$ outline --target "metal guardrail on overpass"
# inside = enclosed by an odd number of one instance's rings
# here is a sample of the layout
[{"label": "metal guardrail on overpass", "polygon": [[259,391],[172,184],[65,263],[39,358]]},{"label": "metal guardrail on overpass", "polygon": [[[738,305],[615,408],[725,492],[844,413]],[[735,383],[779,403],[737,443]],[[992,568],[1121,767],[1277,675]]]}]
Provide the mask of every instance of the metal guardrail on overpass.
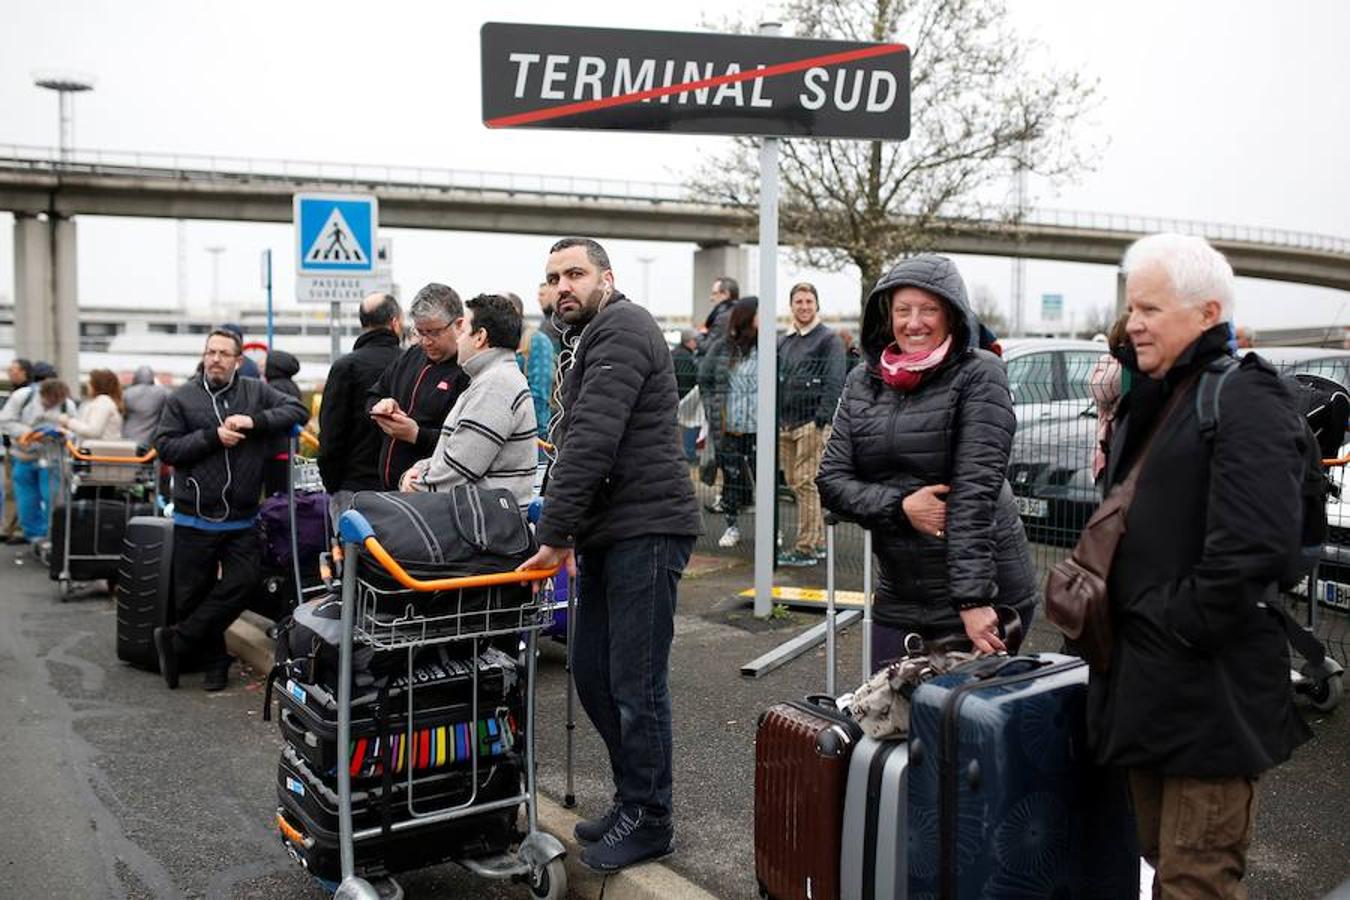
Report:
[{"label": "metal guardrail on overpass", "polygon": [[[374,192],[382,197],[381,221],[388,226],[553,234],[557,229],[558,206],[586,199],[588,206],[568,209],[569,228],[598,236],[710,243],[752,240],[754,218],[738,208],[695,200],[684,185],[667,182],[445,168],[128,151],[71,150],[63,160],[56,148],[0,143],[0,208],[18,212],[56,211],[62,214],[128,215],[268,221],[290,221],[289,194],[298,190],[329,189]],[[990,218],[984,210],[952,211],[942,219],[951,234],[941,245],[948,252],[1015,256],[1111,264],[1133,238],[1149,232],[1174,231],[1207,237],[1228,254],[1239,274],[1350,289],[1350,239],[1333,235],[1188,219],[1035,207],[1015,221]]]}]

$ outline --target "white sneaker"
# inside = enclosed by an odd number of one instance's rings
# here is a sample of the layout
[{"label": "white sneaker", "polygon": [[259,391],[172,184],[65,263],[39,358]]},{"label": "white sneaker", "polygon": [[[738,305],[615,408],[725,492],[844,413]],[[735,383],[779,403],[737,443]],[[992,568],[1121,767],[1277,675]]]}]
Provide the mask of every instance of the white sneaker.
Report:
[{"label": "white sneaker", "polygon": [[718,546],[722,548],[732,548],[738,545],[740,538],[740,532],[737,526],[733,525],[727,527],[723,534],[718,541]]}]

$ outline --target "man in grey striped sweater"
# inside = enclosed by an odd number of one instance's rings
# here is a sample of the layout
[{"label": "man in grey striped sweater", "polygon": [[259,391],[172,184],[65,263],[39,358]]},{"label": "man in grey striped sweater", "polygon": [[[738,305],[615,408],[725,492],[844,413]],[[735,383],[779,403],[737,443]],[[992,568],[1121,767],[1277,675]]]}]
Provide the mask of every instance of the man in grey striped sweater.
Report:
[{"label": "man in grey striped sweater", "polygon": [[536,463],[536,420],[529,386],[516,361],[515,353],[522,331],[522,318],[507,298],[496,295],[479,295],[465,303],[465,315],[455,322],[460,365],[471,381],[449,412],[433,455],[414,464],[404,475],[400,488],[405,491],[447,491],[457,483],[509,489],[523,508],[532,500]]}]

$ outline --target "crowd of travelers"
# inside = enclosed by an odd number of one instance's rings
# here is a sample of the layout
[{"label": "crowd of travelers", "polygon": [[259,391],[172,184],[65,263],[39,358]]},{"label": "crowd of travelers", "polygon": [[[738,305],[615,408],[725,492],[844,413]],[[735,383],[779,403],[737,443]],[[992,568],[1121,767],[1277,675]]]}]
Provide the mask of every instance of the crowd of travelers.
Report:
[{"label": "crowd of travelers", "polygon": [[[826,552],[821,508],[871,530],[878,567],[872,657],[879,663],[902,656],[907,634],[991,654],[1006,649],[997,606],[1015,609],[1025,631],[1037,613],[1040,585],[1006,474],[1016,424],[1005,369],[952,261],[932,254],[905,258],[882,276],[864,303],[857,338],[821,323],[819,291],[807,281],[790,287],[790,326],[777,337],[778,407],[771,422],[757,406],[758,330],[774,323],[730,276],[713,282],[708,316],[671,348],[647,309],[618,290],[608,254],[590,238],[566,238],[548,251],[535,320],[509,291],[462,298],[447,284],[426,284],[404,310],[391,294],[371,294],[359,305],[361,335],[327,373],[318,414],[318,469],[336,508],[355,491],[446,491],[461,483],[506,488],[523,507],[531,501],[540,462],[549,465],[536,554],[524,567],[562,566],[580,578],[573,652],[579,699],[607,748],[615,790],[609,810],[576,826],[588,865],[607,871],[671,853],[673,804],[669,661],[678,583],[703,526],[693,481],[721,487],[708,511],[722,516],[721,548],[741,542],[740,515],[753,503],[757,431],[775,428],[779,471],[797,506],[796,534],[782,542],[779,564],[812,567]],[[1128,771],[1142,847],[1164,896],[1240,896],[1261,773],[1285,760],[1308,733],[1293,709],[1285,638],[1265,609],[1298,546],[1301,427],[1272,368],[1248,354],[1225,381],[1213,434],[1202,434],[1192,396],[1199,372],[1232,352],[1233,273],[1225,259],[1202,239],[1159,234],[1138,241],[1124,257],[1128,311],[1113,331],[1092,386],[1102,409],[1097,476],[1106,492],[1130,486],[1127,524],[1106,579],[1114,663],[1091,674],[1087,721],[1096,761]],[[177,622],[154,636],[165,681],[176,688],[183,658],[203,658],[208,691],[228,682],[223,631],[247,604],[259,560],[254,520],[264,493],[285,488],[290,431],[311,418],[294,383],[296,357],[277,350],[250,376],[239,330],[223,326],[208,334],[197,373],[171,392],[143,367],[126,388],[106,369],[91,372],[80,405],[50,364],[15,358],[8,370],[13,391],[0,413],[5,445],[6,540],[39,541],[46,535],[51,486],[45,448],[27,437],[45,426],[80,439],[123,437],[154,448],[172,468]]]}]

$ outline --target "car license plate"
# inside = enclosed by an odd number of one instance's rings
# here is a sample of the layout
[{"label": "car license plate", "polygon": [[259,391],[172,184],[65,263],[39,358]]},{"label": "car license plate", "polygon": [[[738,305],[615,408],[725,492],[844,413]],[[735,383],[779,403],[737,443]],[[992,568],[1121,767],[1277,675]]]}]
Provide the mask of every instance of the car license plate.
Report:
[{"label": "car license plate", "polygon": [[1350,610],[1350,585],[1333,582],[1324,582],[1320,585],[1323,602],[1328,606],[1344,610]]},{"label": "car license plate", "polygon": [[1044,500],[1029,497],[1015,496],[1015,500],[1018,511],[1021,516],[1033,518],[1045,518],[1048,513],[1048,503]]}]

